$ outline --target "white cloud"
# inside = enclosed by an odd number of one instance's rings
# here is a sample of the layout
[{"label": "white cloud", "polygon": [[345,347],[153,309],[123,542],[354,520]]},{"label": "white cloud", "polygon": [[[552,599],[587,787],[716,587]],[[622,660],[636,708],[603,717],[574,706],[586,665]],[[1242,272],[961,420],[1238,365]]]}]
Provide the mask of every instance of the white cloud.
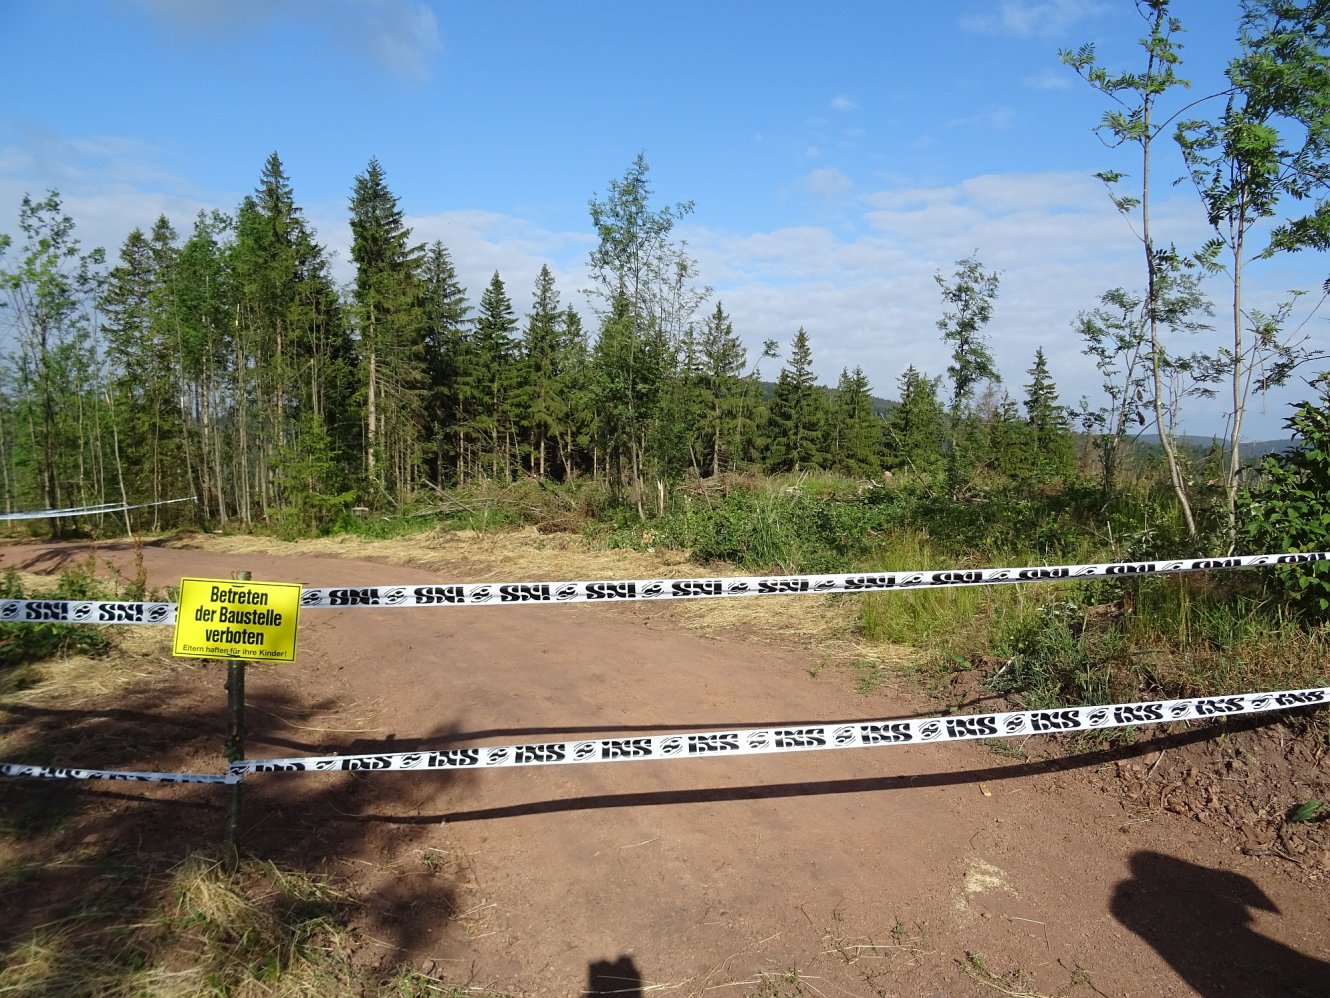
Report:
[{"label": "white cloud", "polygon": [[297,32],[319,35],[406,80],[419,83],[430,79],[433,64],[443,50],[435,14],[428,4],[414,0],[287,0],[281,4],[266,0],[226,0],[220,3],[203,0],[137,0],[139,6],[163,23],[182,33],[238,36],[243,32],[268,31],[281,21],[291,24]]},{"label": "white cloud", "polygon": [[1027,76],[1022,80],[1022,85],[1029,89],[1046,90],[1060,90],[1070,88],[1074,81],[1074,75],[1069,68],[1064,67],[1061,72],[1051,69],[1039,74]]},{"label": "white cloud", "polygon": [[825,198],[832,198],[840,196],[853,189],[853,181],[838,169],[827,167],[814,170],[804,178],[805,189],[814,196]]},{"label": "white cloud", "polygon": [[[785,347],[801,324],[809,331],[818,379],[833,385],[841,369],[861,364],[877,394],[894,398],[898,376],[911,364],[935,376],[944,372],[949,357],[935,325],[941,310],[935,273],[951,276],[956,261],[975,253],[986,268],[1001,272],[1001,288],[988,334],[1008,392],[1019,401],[1036,348],[1043,347],[1065,405],[1100,394],[1100,381],[1072,328],[1078,312],[1093,309],[1104,291],[1116,286],[1135,288],[1141,284],[1140,246],[1093,176],[1065,173],[983,175],[953,185],[889,189],[862,196],[864,230],[852,237],[818,225],[744,234],[698,228],[688,234],[706,280],[714,286],[754,359],[764,339],[775,339]],[[1181,245],[1194,245],[1206,229],[1191,199],[1182,192],[1155,202],[1156,228]],[[1315,286],[1321,282],[1313,264],[1300,264],[1307,274],[1263,275],[1256,295],[1270,303],[1284,286]],[[1249,437],[1279,436],[1281,401],[1252,409]],[[1195,432],[1212,432],[1222,427],[1223,402],[1192,405],[1187,426]],[[1189,350],[1218,345],[1222,333],[1201,333],[1183,347]],[[774,377],[780,363],[767,362],[764,375]]]},{"label": "white cloud", "polygon": [[375,62],[409,80],[422,83],[430,78],[432,64],[443,49],[435,16],[431,8],[423,3],[412,3],[405,0],[362,0],[347,7],[341,21],[339,33],[344,43],[352,49],[360,45]]},{"label": "white cloud", "polygon": [[852,111],[857,109],[859,105],[850,97],[843,95],[838,95],[831,100],[830,107],[834,110],[844,112]]},{"label": "white cloud", "polygon": [[961,16],[959,22],[963,29],[982,34],[1007,34],[1022,37],[1040,36],[1047,37],[1062,35],[1072,26],[1106,11],[1109,6],[1101,0],[1005,0],[996,11],[989,9],[982,13],[974,13]]},{"label": "white cloud", "polygon": [[1015,124],[1017,117],[1017,112],[1013,108],[1003,106],[986,110],[974,115],[948,120],[945,125],[950,128],[981,128],[997,131],[1006,130]]}]

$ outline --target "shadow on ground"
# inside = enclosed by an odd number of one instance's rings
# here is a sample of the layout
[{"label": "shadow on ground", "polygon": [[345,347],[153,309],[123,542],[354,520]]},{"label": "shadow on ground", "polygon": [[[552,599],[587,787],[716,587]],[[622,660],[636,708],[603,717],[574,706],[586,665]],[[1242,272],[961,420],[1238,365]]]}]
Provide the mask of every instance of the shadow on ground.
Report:
[{"label": "shadow on ground", "polygon": [[1185,982],[1203,996],[1239,994],[1285,998],[1323,996],[1330,993],[1330,963],[1303,954],[1254,930],[1252,910],[1279,913],[1275,904],[1251,879],[1231,871],[1215,870],[1157,852],[1136,852],[1131,861],[1132,878],[1118,884],[1109,907],[1119,922],[1152,946]]},{"label": "shadow on ground", "polygon": [[[228,788],[218,785],[0,778],[0,896],[6,916],[0,923],[0,974],[31,958],[37,944],[58,938],[59,964],[67,968],[95,961],[105,966],[99,980],[105,985],[122,963],[126,982],[148,960],[162,920],[186,917],[169,885],[174,872],[201,857],[221,857]],[[380,781],[377,787],[354,772],[311,779],[253,780],[244,787],[240,855],[273,863],[275,870],[355,882],[354,898],[329,903],[321,914],[349,926],[356,964],[389,968],[438,955],[465,935],[450,932],[464,870],[428,828],[375,826],[331,818],[371,810],[408,813],[413,803],[399,782]],[[145,771],[220,772],[225,728],[224,667],[184,662],[104,698],[111,707],[43,701],[0,704],[0,736],[3,761],[42,765]],[[334,703],[298,703],[279,690],[250,690],[250,755],[336,751],[318,735],[303,740],[299,728],[272,719],[300,719],[336,710]],[[457,726],[449,723],[422,735],[420,742],[444,743],[456,737]],[[55,966],[36,993],[55,993],[69,982]],[[367,752],[403,749],[403,741],[364,741],[356,747]],[[435,773],[428,792],[467,778],[467,774]],[[259,889],[263,903],[291,906],[289,894]]]},{"label": "shadow on ground", "polygon": [[595,961],[588,966],[588,982],[585,994],[599,996],[620,996],[620,998],[642,998],[642,978],[633,958],[629,956],[621,956],[615,961]]}]

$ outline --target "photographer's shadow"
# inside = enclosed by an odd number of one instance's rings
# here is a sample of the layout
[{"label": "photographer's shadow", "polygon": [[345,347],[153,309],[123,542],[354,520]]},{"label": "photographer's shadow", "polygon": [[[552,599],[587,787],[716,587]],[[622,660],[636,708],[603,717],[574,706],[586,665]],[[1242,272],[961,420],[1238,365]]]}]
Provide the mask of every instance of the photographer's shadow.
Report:
[{"label": "photographer's shadow", "polygon": [[614,961],[595,961],[588,966],[588,983],[585,995],[614,996],[621,998],[642,998],[642,981],[640,973],[632,957],[622,956]]},{"label": "photographer's shadow", "polygon": [[1306,955],[1253,931],[1251,909],[1278,913],[1277,905],[1250,879],[1234,872],[1213,870],[1156,852],[1139,852],[1131,860],[1132,879],[1118,883],[1109,907],[1119,922],[1151,945],[1189,986],[1203,996],[1224,995],[1266,996],[1282,998],[1330,995],[1330,963]]}]

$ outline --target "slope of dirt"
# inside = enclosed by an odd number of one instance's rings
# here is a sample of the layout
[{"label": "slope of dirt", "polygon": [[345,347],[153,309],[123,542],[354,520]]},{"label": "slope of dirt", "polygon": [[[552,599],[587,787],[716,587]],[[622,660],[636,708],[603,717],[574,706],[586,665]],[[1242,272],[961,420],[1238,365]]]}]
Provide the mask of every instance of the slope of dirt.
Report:
[{"label": "slope of dirt", "polygon": [[[449,980],[510,994],[1017,995],[1325,994],[1330,977],[1321,859],[1305,846],[1291,861],[1265,849],[1266,814],[1250,841],[1219,833],[1165,785],[1200,786],[1217,775],[1171,768],[1199,743],[1190,731],[1060,760],[1015,761],[972,743],[856,751],[451,773],[261,774],[246,782],[244,845],[264,857],[324,866],[353,879],[372,900],[358,929],[363,960],[410,961]],[[817,648],[685,631],[674,608],[570,606],[305,610],[296,664],[249,669],[250,756],[463,746],[605,734],[911,716],[936,708],[897,689],[861,696],[841,671],[819,669]],[[215,769],[224,700],[220,667],[179,662],[172,683],[128,690],[112,705],[35,708],[4,717],[6,744],[41,749],[43,725],[99,722],[103,737],[60,764]],[[38,787],[5,781],[3,806],[17,814],[40,794],[66,802],[70,850],[95,848],[115,816],[118,851],[151,849],[153,838],[202,840],[221,827],[221,789],[120,786]],[[324,586],[465,581],[478,576],[479,561],[438,555],[427,568],[267,549],[237,553],[152,546],[143,551],[151,585],[248,569],[256,579]],[[77,545],[0,547],[0,566],[48,573],[82,556]],[[32,884],[21,899],[39,907],[81,886],[75,877],[63,885]],[[97,554],[131,574],[132,550],[107,544]]]}]

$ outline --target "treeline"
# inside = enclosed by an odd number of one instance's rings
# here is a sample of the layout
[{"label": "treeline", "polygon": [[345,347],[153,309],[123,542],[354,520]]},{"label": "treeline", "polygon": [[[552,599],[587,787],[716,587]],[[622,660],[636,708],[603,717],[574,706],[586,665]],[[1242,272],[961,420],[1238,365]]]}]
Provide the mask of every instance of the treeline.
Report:
[{"label": "treeline", "polygon": [[672,226],[692,205],[654,209],[642,156],[590,207],[600,244],[591,254],[593,321],[564,305],[550,269],[542,266],[522,320],[498,272],[473,301],[443,244],[417,245],[376,160],[354,182],[350,202],[352,283],[338,288],[326,252],[303,215],[277,154],[266,161],[258,185],[232,215],[202,212],[183,239],[166,218],[130,233],[110,266],[99,249],[84,253],[57,193],[21,203],[19,238],[0,261],[13,335],[0,384],[0,449],[6,510],[199,497],[195,512],[166,507],[151,513],[154,526],[192,515],[205,522],[255,524],[288,516],[316,530],[352,504],[397,508],[425,489],[463,485],[478,478],[601,479],[647,515],[675,480],[734,471],[828,469],[865,477],[900,467],[932,471],[961,440],[973,462],[999,462],[1009,474],[1055,475],[1071,468],[1071,438],[1042,354],[1034,360],[1023,413],[1006,397],[971,406],[965,389],[948,409],[939,398],[940,381],[910,367],[899,379],[900,402],[885,419],[874,412],[869,381],[861,368],[845,372],[830,394],[814,383],[810,337],[800,328],[770,393],[721,302],[708,306],[692,260],[670,238]]},{"label": "treeline", "polygon": [[[201,214],[186,237],[164,219],[130,234],[114,262],[81,247],[57,194],[22,201],[16,237],[0,236],[0,285],[9,335],[0,376],[0,464],[6,509],[197,496],[197,520],[319,529],[350,505],[397,509],[422,492],[490,479],[599,480],[642,516],[663,512],[672,482],[745,468],[777,472],[820,468],[865,477],[900,468],[937,473],[946,493],[960,498],[988,473],[1019,484],[1065,476],[1082,457],[1108,499],[1119,487],[1126,445],[1137,433],[1156,432],[1171,500],[1186,538],[1217,533],[1231,550],[1239,542],[1243,420],[1251,400],[1328,355],[1292,315],[1300,293],[1264,312],[1244,300],[1251,269],[1292,252],[1330,249],[1330,12],[1323,3],[1243,0],[1223,90],[1196,100],[1181,77],[1181,25],[1166,0],[1137,0],[1145,36],[1137,68],[1110,72],[1090,44],[1060,54],[1109,106],[1097,130],[1129,167],[1097,173],[1141,246],[1136,284],[1108,289],[1072,322],[1103,391],[1066,411],[1039,352],[1016,399],[1004,391],[984,334],[998,296],[999,277],[971,258],[936,276],[949,365],[936,376],[909,367],[895,385],[899,403],[884,419],[874,413],[864,370],[845,370],[829,395],[814,383],[810,336],[795,331],[772,392],[764,391],[757,364],[779,355],[773,343],[751,357],[722,302],[715,302],[673,229],[694,205],[655,206],[642,155],[588,205],[596,242],[588,260],[587,316],[566,305],[548,267],[541,269],[522,319],[499,273],[474,298],[462,287],[446,245],[417,245],[377,160],[353,181],[349,206],[353,279],[340,288],[275,153],[236,212]],[[1174,145],[1207,220],[1211,237],[1189,251],[1168,240],[1151,208],[1162,143]],[[1178,434],[1189,404],[1222,394],[1228,415],[1226,441],[1201,465]],[[1217,287],[1228,295],[1221,319],[1207,292]],[[1077,456],[1069,423],[1091,447]],[[180,514],[157,510],[151,527]]]}]

